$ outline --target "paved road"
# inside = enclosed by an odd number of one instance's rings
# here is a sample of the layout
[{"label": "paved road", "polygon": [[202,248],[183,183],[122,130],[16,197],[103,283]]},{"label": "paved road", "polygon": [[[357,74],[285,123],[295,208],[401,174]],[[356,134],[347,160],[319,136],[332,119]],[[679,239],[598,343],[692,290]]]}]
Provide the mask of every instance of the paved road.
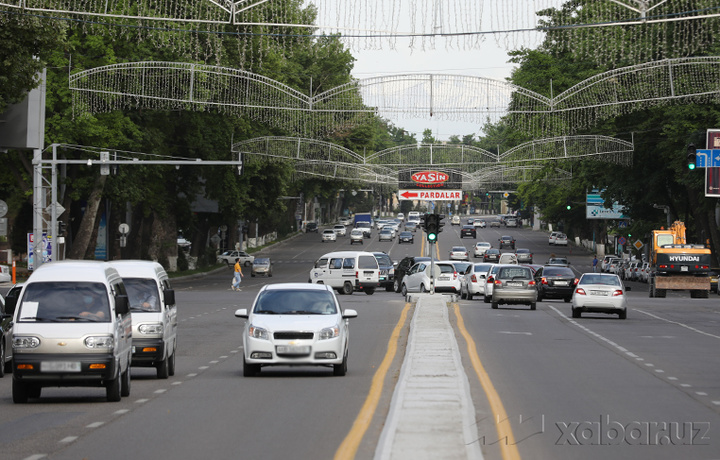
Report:
[{"label": "paved road", "polygon": [[[266,282],[306,281],[311,264],[326,251],[350,247],[347,237],[335,243],[321,243],[319,235],[309,233],[267,252],[276,263],[273,279],[245,277],[241,294],[230,291],[231,268],[200,279],[176,282],[180,321],[177,375],[165,381],[156,380],[153,370],[133,369],[132,394],[118,403],[107,403],[101,389],[46,389],[42,399],[23,405],[11,404],[10,375],[0,381],[0,450],[4,459],[24,459],[45,454],[54,459],[199,458],[331,458],[351,437],[356,443],[356,458],[373,458],[393,403],[393,392],[399,377],[415,309],[398,294],[379,291],[372,296],[361,294],[340,297],[344,307],[358,310],[359,317],[351,321],[351,352],[347,377],[333,377],[331,369],[272,368],[253,378],[241,377],[241,321],[233,316],[234,309],[249,306],[258,288]],[[718,297],[690,300],[688,295],[671,293],[666,299],[649,299],[643,284],[630,283],[633,288],[627,321],[597,314],[572,320],[568,303],[545,300],[535,312],[521,307],[492,310],[480,300],[462,301],[446,306],[475,410],[477,442],[485,459],[501,459],[493,412],[473,359],[475,354],[481,363],[507,413],[520,457],[527,459],[583,458],[720,458],[720,386],[720,334]],[[505,228],[481,230],[478,238],[495,244],[502,233],[516,236],[519,246],[534,250],[536,263],[545,260],[552,252],[569,257],[576,272],[590,271],[591,255],[576,249],[547,247],[547,234]],[[420,254],[420,233],[414,246],[366,239],[363,250],[387,250],[395,261],[407,254]],[[440,235],[439,253],[444,256],[451,246],[461,243],[470,248],[474,240],[459,238],[459,229],[448,224]],[[360,414],[368,416],[366,429],[359,435],[356,428]],[[383,367],[391,344],[398,347],[387,368]],[[371,395],[378,398],[374,411],[364,412]],[[475,346],[470,350],[460,328],[465,327]],[[658,433],[658,423],[678,424],[679,435],[673,426]],[[603,437],[602,433],[622,431],[622,438]],[[373,379],[384,368],[376,393]],[[683,436],[683,429],[692,429],[692,436]],[[654,446],[655,440],[675,445]]]}]

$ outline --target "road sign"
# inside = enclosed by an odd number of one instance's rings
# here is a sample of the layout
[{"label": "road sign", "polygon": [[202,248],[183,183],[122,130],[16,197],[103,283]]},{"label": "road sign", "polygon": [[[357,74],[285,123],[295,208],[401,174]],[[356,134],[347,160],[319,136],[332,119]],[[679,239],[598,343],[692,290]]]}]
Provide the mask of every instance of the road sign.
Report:
[{"label": "road sign", "polygon": [[624,246],[627,242],[626,238],[621,236],[618,240],[618,244]]},{"label": "road sign", "polygon": [[697,149],[696,152],[696,168],[715,167],[720,167],[720,149]]},{"label": "road sign", "polygon": [[436,201],[453,201],[462,199],[462,190],[428,190],[420,189],[418,190],[398,190],[398,200],[413,200]]},{"label": "road sign", "polygon": [[639,240],[638,240],[632,245],[638,250],[639,250],[645,245]]}]

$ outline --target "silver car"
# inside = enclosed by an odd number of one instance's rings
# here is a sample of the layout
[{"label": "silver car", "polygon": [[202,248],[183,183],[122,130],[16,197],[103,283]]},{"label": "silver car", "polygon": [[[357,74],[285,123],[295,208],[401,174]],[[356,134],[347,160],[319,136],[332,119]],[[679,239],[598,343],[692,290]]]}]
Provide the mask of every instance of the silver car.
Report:
[{"label": "silver car", "polygon": [[531,269],[527,267],[515,265],[501,266],[494,278],[494,283],[492,297],[492,308],[497,309],[500,304],[525,304],[530,305],[531,310],[536,310],[537,292],[536,283]]}]

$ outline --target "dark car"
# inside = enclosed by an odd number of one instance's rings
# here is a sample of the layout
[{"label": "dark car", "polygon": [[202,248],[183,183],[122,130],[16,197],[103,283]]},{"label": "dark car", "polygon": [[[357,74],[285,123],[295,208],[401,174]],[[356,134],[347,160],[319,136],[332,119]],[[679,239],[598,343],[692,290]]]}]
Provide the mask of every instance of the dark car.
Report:
[{"label": "dark car", "polygon": [[468,237],[477,238],[477,235],[475,227],[471,225],[466,225],[464,226],[463,226],[460,233],[460,237],[463,238],[467,236]]},{"label": "dark car", "polygon": [[414,236],[412,232],[408,231],[402,231],[398,236],[398,244],[405,243],[414,243]]},{"label": "dark car", "polygon": [[532,252],[528,249],[522,248],[518,248],[515,252],[518,264],[533,264],[533,256]]},{"label": "dark car", "polygon": [[555,266],[546,266],[539,270],[535,273],[535,277],[538,291],[538,302],[545,298],[560,298],[567,302],[571,301],[573,293],[578,281],[573,270],[567,267]]},{"label": "dark car", "polygon": [[15,284],[8,292],[4,301],[0,294],[0,348],[0,378],[4,376],[6,372],[10,372],[12,368],[12,339],[13,317],[20,292],[22,289],[22,284]]},{"label": "dark car", "polygon": [[388,254],[383,252],[372,252],[378,262],[379,270],[379,287],[384,287],[386,291],[391,292],[394,288],[395,271],[393,263]]},{"label": "dark car", "polygon": [[487,262],[496,263],[498,262],[500,257],[500,253],[499,249],[494,248],[490,248],[484,253],[483,258],[483,262]]},{"label": "dark car", "polygon": [[499,248],[501,249],[504,247],[515,249],[515,239],[512,237],[507,235],[503,235],[499,240]]},{"label": "dark car", "polygon": [[431,261],[430,257],[417,257],[409,256],[404,258],[399,262],[395,268],[394,278],[394,282],[393,284],[395,292],[400,292],[401,288],[402,281],[404,277],[413,265],[418,262]]},{"label": "dark car", "polygon": [[308,222],[305,229],[306,233],[315,232],[313,233],[318,233],[318,224],[315,222]]}]

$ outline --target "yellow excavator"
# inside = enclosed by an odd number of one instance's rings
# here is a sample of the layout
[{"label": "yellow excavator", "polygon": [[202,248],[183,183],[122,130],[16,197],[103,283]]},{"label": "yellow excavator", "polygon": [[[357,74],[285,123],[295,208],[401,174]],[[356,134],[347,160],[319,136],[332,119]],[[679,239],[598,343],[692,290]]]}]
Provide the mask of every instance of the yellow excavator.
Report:
[{"label": "yellow excavator", "polygon": [[676,221],[669,228],[652,231],[652,244],[650,264],[651,271],[648,280],[650,297],[666,297],[667,290],[689,290],[692,298],[707,298],[710,291],[710,278],[711,250],[704,245],[700,244],[688,244],[686,240],[686,230],[684,222]]}]

